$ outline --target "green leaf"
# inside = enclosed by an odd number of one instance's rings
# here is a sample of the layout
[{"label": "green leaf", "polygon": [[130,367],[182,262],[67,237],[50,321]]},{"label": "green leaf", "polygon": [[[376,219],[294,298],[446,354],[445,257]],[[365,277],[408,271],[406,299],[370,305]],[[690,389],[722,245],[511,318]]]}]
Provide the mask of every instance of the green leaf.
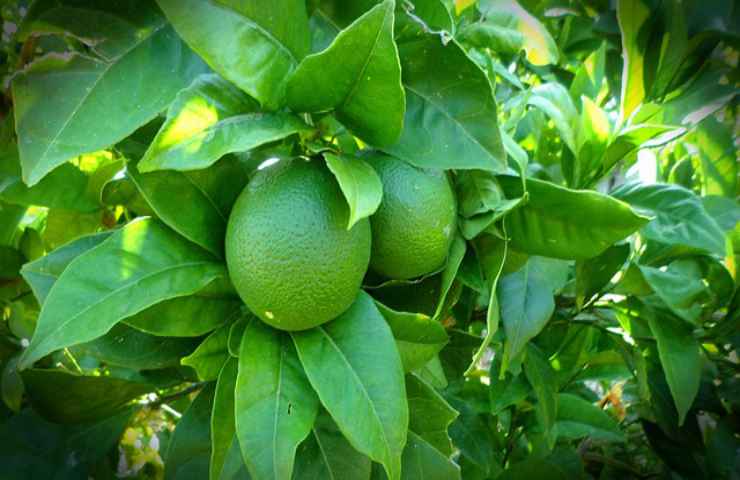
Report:
[{"label": "green leaf", "polygon": [[[508,248],[508,240],[502,240],[496,239],[496,242],[492,249],[481,252],[483,267],[490,294],[486,315],[486,330],[485,335],[481,344],[474,354],[470,365],[464,374],[467,376],[473,374],[483,356],[488,349],[498,328],[501,314],[500,310],[499,299],[497,293],[499,281],[507,258]],[[477,245],[481,245],[480,241]]]},{"label": "green leaf", "polygon": [[144,333],[123,324],[118,324],[103,336],[92,341],[78,345],[74,350],[95,357],[108,364],[126,367],[138,370],[157,369],[175,366],[180,363],[180,358],[191,353],[198,344],[197,340],[189,338],[172,338],[155,336]]},{"label": "green leaf", "polygon": [[209,74],[198,77],[188,88],[181,91],[169,108],[166,120],[137,166],[141,173],[169,169],[185,171],[207,168],[228,153],[247,151],[300,132],[308,131],[309,127],[296,116],[285,112],[258,113],[255,101],[218,75]]},{"label": "green leaf", "polygon": [[[178,233],[216,255],[222,256],[228,215],[235,200],[248,181],[247,173],[235,157],[227,157],[207,169],[190,172],[160,171],[140,174],[133,165],[128,165],[128,174],[144,198],[159,218],[167,225]],[[182,208],[183,204],[188,204],[187,210]]]},{"label": "green leaf", "polygon": [[[522,252],[556,258],[581,260],[597,256],[614,243],[625,238],[647,223],[647,218],[637,214],[626,203],[594,191],[572,190],[539,180],[526,179],[529,202],[511,212],[506,218],[506,228],[511,240],[511,247]],[[521,197],[523,192],[519,177],[503,176],[496,177],[508,198]]]},{"label": "green leaf", "polygon": [[693,143],[698,147],[703,179],[702,194],[707,195],[721,195],[732,199],[736,198],[737,190],[738,162],[733,133],[729,128],[712,117],[708,117],[699,125],[694,134]]},{"label": "green leaf", "polygon": [[460,467],[421,437],[412,431],[408,431],[408,441],[403,451],[402,462],[403,478],[410,480],[453,480],[461,478]]},{"label": "green leaf", "polygon": [[630,245],[626,243],[610,247],[599,255],[595,257],[585,260],[576,262],[576,301],[580,309],[588,299],[589,300],[603,288],[608,285],[613,276],[622,268],[629,257],[631,250]]},{"label": "green leaf", "polygon": [[[347,311],[331,322],[307,331],[291,333],[306,374],[324,406],[337,423],[340,429],[354,447],[382,465],[391,480],[399,480],[401,472],[401,450],[406,441],[408,414],[402,365],[390,329],[370,297],[361,291],[356,301]],[[371,350],[365,347],[372,344]]]},{"label": "green leaf", "polygon": [[62,273],[71,262],[80,255],[95,247],[110,237],[112,232],[103,232],[82,237],[54,250],[46,255],[32,262],[25,264],[21,270],[21,274],[31,287],[40,305],[44,303],[52,287]]},{"label": "green leaf", "polygon": [[531,344],[527,347],[527,354],[524,360],[523,366],[526,377],[533,389],[537,400],[536,410],[538,419],[544,431],[547,441],[551,449],[554,444],[556,437],[554,429],[557,416],[559,410],[557,390],[558,390],[555,372],[552,369],[546,358],[538,348]]},{"label": "green leaf", "polygon": [[119,411],[131,400],[155,389],[153,385],[129,381],[106,376],[83,376],[60,370],[27,369],[21,373],[28,397],[34,408],[45,417],[54,422],[61,423],[80,423],[109,417]]},{"label": "green leaf", "polygon": [[630,183],[621,186],[611,193],[615,197],[655,217],[639,231],[646,239],[671,245],[680,245],[690,247],[724,256],[725,252],[724,234],[713,218],[709,216],[697,196],[692,192],[678,185],[660,184],[647,185],[636,183]]},{"label": "green leaf", "polygon": [[[414,1],[401,4],[397,4],[396,17],[395,34],[397,41],[404,41],[415,36],[424,36],[425,30],[442,31],[447,32],[451,34],[455,32],[455,25],[452,16],[445,3],[441,0],[412,0]],[[425,29],[424,24],[429,28]]]},{"label": "green leaf", "polygon": [[214,398],[214,384],[206,385],[193,401],[178,422],[166,453],[164,480],[179,480],[202,479],[208,478],[209,466],[209,459],[211,454],[210,433],[210,419]]},{"label": "green leaf", "polygon": [[349,207],[350,212],[347,229],[351,229],[354,224],[363,218],[367,218],[375,212],[379,206],[383,195],[383,186],[377,173],[363,158],[354,158],[343,155],[334,155],[330,153],[324,153],[323,155],[328,167],[336,178]]},{"label": "green leaf", "polygon": [[603,42],[599,48],[589,55],[577,69],[569,90],[572,98],[576,100],[584,96],[596,101],[600,94],[606,78],[606,61],[607,43]]},{"label": "green leaf", "polygon": [[578,112],[567,90],[559,83],[550,82],[536,86],[532,89],[531,94],[527,99],[527,104],[538,108],[550,117],[561,136],[562,140],[572,152],[577,153],[575,128],[577,128],[578,118]]},{"label": "green leaf", "polygon": [[0,397],[6,406],[11,410],[16,413],[20,412],[25,391],[22,379],[17,367],[19,354],[7,360],[3,366],[0,377]]},{"label": "green leaf", "polygon": [[385,151],[419,167],[446,169],[478,169],[499,172],[506,170],[506,159],[497,123],[497,108],[490,82],[486,75],[455,40],[445,43],[437,35],[426,35],[415,40],[403,43],[399,47],[407,105],[403,130],[399,142],[386,148]]},{"label": "green leaf", "polygon": [[[220,295],[209,296],[210,286],[195,295],[175,298],[158,303],[132,316],[126,318],[123,322],[141,331],[154,335],[168,337],[197,337],[208,333],[221,326],[228,321],[238,315],[242,304],[238,299],[221,297]],[[183,321],[184,317],[188,321]]]},{"label": "green leaf", "polygon": [[298,0],[262,0],[246,2],[235,0],[157,0],[158,4],[179,34],[208,64],[215,71],[254,98],[269,109],[275,109],[283,103],[287,79],[300,60],[309,51],[310,37],[305,2]]},{"label": "green leaf", "polygon": [[0,174],[4,177],[0,181],[0,200],[13,204],[28,206],[41,206],[52,208],[68,209],[83,212],[93,212],[99,209],[100,205],[92,195],[88,195],[88,189],[89,177],[72,163],[65,163],[55,169],[33,187],[28,187],[21,178],[17,147],[13,146],[10,153],[0,158]]},{"label": "green leaf", "polygon": [[445,330],[441,323],[423,314],[396,311],[376,301],[376,306],[387,322],[394,336],[405,372],[415,370],[421,367],[434,357],[447,343],[449,339]]},{"label": "green leaf", "polygon": [[205,381],[216,380],[224,365],[230,358],[228,351],[228,340],[230,325],[223,325],[212,333],[189,355],[183,358],[180,363],[195,369],[200,380]]},{"label": "green leaf", "polygon": [[702,310],[701,302],[708,292],[708,289],[704,282],[700,265],[692,259],[679,259],[663,267],[657,268],[640,265],[638,266],[645,279],[653,290],[675,315],[691,323],[698,324]]},{"label": "green leaf", "polygon": [[163,300],[194,293],[215,280],[226,277],[224,265],[215,262],[209,254],[184,240],[154,220],[145,218],[130,223],[99,245],[73,260],[55,283],[42,307],[35,333],[20,362],[23,369],[54,350],[92,340],[106,333],[119,321]]},{"label": "green leaf", "polygon": [[555,260],[532,256],[520,270],[502,277],[499,283],[497,295],[506,338],[502,362],[502,373],[508,369],[509,362],[523,350],[528,341],[536,336],[543,328],[554,312],[555,305],[553,295],[565,283],[562,279],[562,273],[555,273],[563,267]]},{"label": "green leaf", "polygon": [[444,269],[441,273],[440,280],[440,294],[434,314],[432,318],[438,321],[442,321],[442,316],[445,311],[445,307],[447,303],[447,298],[450,291],[460,269],[467,248],[466,243],[460,235],[455,235],[448,254],[447,262]]},{"label": "green leaf", "polygon": [[624,57],[620,101],[621,118],[626,120],[643,101],[647,93],[644,80],[645,68],[645,56],[648,39],[644,32],[646,23],[650,20],[651,10],[644,0],[617,0],[617,16],[620,28],[623,53]]},{"label": "green leaf", "polygon": [[541,478],[551,480],[567,480],[573,478],[577,478],[570,475],[557,465],[547,459],[542,459],[535,456],[529,456],[522,461],[515,463],[505,470],[501,475],[497,477],[497,480],[520,480]]},{"label": "green leaf", "polygon": [[329,415],[323,409],[317,417],[310,435],[299,447],[296,459],[296,467],[293,480],[333,479],[338,480],[369,480],[372,463],[369,458],[356,451],[343,435]]},{"label": "green leaf", "polygon": [[679,425],[683,424],[686,415],[690,409],[699,390],[701,378],[702,360],[699,343],[693,336],[691,331],[683,321],[670,315],[663,315],[659,317],[655,315],[648,315],[649,326],[657,342],[660,361],[678,412]]},{"label": "green leaf", "polygon": [[617,423],[605,411],[584,399],[576,395],[565,393],[559,393],[557,403],[557,420],[555,424],[556,433],[559,437],[572,440],[587,437],[612,442],[623,442],[625,438]]},{"label": "green leaf", "polygon": [[238,368],[238,359],[230,358],[223,366],[219,374],[215,390],[211,420],[211,454],[209,472],[209,479],[219,479],[224,471],[232,444],[237,441],[235,418],[235,390]]},{"label": "green leaf", "polygon": [[513,55],[523,49],[529,62],[534,65],[541,66],[557,63],[559,56],[557,45],[545,26],[536,18],[529,13],[515,0],[481,0],[478,7],[482,13],[484,18],[482,22],[471,24],[460,31],[460,35],[463,40],[476,46],[490,48],[495,52]]},{"label": "green leaf", "polygon": [[393,39],[394,5],[393,0],[386,0],[370,10],[341,32],[337,36],[326,50],[306,57],[297,68],[288,82],[287,91],[287,103],[294,111],[315,112],[334,110],[338,120],[359,137],[369,144],[383,146],[392,144],[399,138],[403,124],[405,105],[405,97],[401,82],[401,71],[396,44]]},{"label": "green leaf", "polygon": [[105,148],[124,138],[151,119],[170,103],[178,92],[204,71],[205,66],[183,43],[153,3],[137,4],[136,8],[118,8],[108,2],[90,2],[79,8],[63,8],[43,21],[49,23],[72,16],[90,19],[87,23],[77,23],[76,27],[94,25],[97,32],[105,32],[103,37],[91,41],[99,44],[99,57],[91,57],[73,53],[64,55],[49,54],[33,62],[12,81],[12,93],[24,182],[32,186],[58,166],[79,155]]},{"label": "green leaf", "polygon": [[309,435],[318,411],[319,402],[304,373],[289,337],[283,332],[270,328],[257,319],[252,319],[247,326],[241,343],[236,391],[236,429],[243,456],[250,473],[256,480],[269,479],[291,479],[297,446]]},{"label": "green leaf", "polygon": [[439,452],[447,458],[453,454],[454,449],[448,433],[448,428],[459,414],[452,408],[442,396],[438,393],[427,383],[414,374],[406,375],[406,387],[409,409],[409,430],[414,433],[424,442]]},{"label": "green leaf", "polygon": [[229,354],[235,358],[238,358],[242,339],[244,332],[249,321],[253,318],[253,314],[249,316],[243,317],[232,323],[229,331],[228,344],[228,348]]}]

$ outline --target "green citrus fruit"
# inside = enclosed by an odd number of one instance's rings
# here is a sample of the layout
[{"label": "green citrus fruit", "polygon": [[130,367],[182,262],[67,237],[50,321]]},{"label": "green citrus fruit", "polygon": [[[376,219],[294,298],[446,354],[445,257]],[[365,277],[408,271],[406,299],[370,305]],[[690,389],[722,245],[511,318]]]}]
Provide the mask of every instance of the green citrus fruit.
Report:
[{"label": "green citrus fruit", "polygon": [[268,324],[283,330],[301,330],[319,325],[336,317],[348,308],[355,299],[368,266],[371,244],[370,224],[366,218],[347,230],[349,209],[335,179],[322,163],[297,160],[287,161],[258,172],[237,199],[229,218],[226,235],[226,260],[231,279],[237,291],[250,310]]},{"label": "green citrus fruit", "polygon": [[382,155],[373,155],[368,160],[380,176],[383,186],[383,199],[376,213],[371,217],[372,237],[372,251],[370,267],[379,274],[395,279],[410,279],[436,271],[444,265],[456,227],[456,201],[450,182],[444,172],[420,169],[393,157]]}]

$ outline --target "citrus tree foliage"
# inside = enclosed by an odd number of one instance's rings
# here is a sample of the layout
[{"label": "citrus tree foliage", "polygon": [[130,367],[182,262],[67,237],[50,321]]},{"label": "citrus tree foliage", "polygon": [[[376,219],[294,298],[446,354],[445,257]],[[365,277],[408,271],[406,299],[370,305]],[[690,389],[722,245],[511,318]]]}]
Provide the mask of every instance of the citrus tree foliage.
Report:
[{"label": "citrus tree foliage", "polygon": [[[0,468],[3,479],[157,478],[398,480],[575,478],[737,478],[740,323],[737,259],[740,252],[740,218],[737,146],[738,4],[730,0],[695,1],[441,0],[40,0],[3,3],[3,89],[0,137]],[[393,229],[411,219],[392,207],[375,165],[386,157],[447,180],[453,188],[457,213],[444,262],[423,276],[399,281],[368,271],[355,301],[338,317],[307,330],[285,332],[269,326],[248,310],[229,279],[224,243],[231,206],[256,172],[291,161],[309,161],[326,174],[347,206],[341,229],[378,228],[377,214],[392,215]],[[313,286],[310,295],[329,295],[338,285]],[[394,195],[413,194],[414,182],[396,185]]]}]

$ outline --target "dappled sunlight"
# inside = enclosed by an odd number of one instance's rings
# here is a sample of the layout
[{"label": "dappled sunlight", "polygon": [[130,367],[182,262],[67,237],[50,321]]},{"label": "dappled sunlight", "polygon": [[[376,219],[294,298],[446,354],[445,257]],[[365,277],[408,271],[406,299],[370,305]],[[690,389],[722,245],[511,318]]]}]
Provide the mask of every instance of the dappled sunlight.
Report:
[{"label": "dappled sunlight", "polygon": [[135,274],[141,267],[138,262],[132,262],[131,259],[137,259],[142,257],[143,246],[151,223],[147,221],[138,220],[131,223],[119,232],[120,236],[119,239],[121,251],[126,254],[120,256],[120,263],[118,275],[120,279],[124,280],[129,278]]},{"label": "dappled sunlight", "polygon": [[172,121],[168,128],[161,133],[157,146],[162,149],[170,147],[186,140],[190,141],[188,151],[197,150],[203,141],[192,142],[194,136],[212,126],[219,121],[219,114],[216,108],[201,97],[194,97],[188,101],[184,107]]}]

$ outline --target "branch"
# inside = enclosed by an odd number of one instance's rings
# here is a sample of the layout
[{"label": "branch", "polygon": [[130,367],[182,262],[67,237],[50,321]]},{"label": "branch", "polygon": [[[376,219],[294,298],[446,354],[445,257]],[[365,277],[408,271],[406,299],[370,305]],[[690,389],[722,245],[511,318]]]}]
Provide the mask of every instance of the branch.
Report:
[{"label": "branch", "polygon": [[206,385],[210,382],[198,382],[194,383],[183,389],[170,395],[162,396],[147,405],[150,408],[154,409],[159,408],[164,404],[168,403],[179,398],[189,395],[189,394],[202,389]]}]

